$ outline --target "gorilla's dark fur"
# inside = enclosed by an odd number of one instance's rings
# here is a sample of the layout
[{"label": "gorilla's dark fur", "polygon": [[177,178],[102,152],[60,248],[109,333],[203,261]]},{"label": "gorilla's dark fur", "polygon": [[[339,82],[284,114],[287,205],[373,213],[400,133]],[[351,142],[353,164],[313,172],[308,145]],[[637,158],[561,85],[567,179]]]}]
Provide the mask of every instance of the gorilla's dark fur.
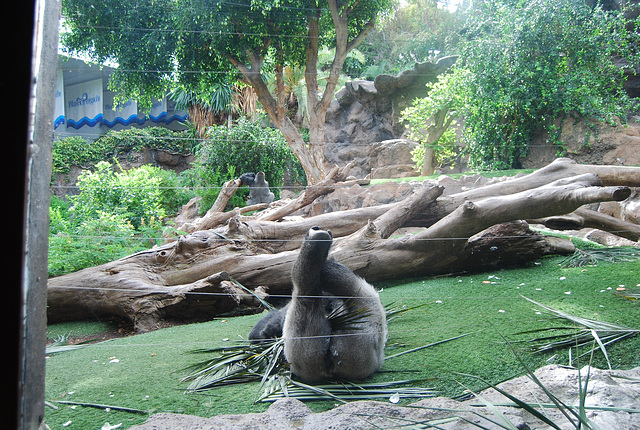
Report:
[{"label": "gorilla's dark fur", "polygon": [[264,172],[259,172],[255,174],[252,172],[242,173],[240,177],[241,185],[249,186],[250,190],[249,198],[247,201],[247,205],[262,203],[271,203],[274,199],[274,193],[270,191],[268,182],[266,181]]},{"label": "gorilla's dark fur", "polygon": [[[292,300],[285,308],[270,313],[256,324],[249,336],[251,340],[268,339],[283,335],[285,343],[285,356],[291,365],[292,372],[304,381],[311,382],[336,379],[357,380],[366,378],[380,368],[384,359],[384,350],[387,334],[385,311],[373,286],[344,266],[327,258],[333,239],[331,231],[324,231],[316,226],[308,231],[292,270],[293,292]],[[342,315],[355,312],[355,320],[341,327],[335,323],[334,315]]]}]

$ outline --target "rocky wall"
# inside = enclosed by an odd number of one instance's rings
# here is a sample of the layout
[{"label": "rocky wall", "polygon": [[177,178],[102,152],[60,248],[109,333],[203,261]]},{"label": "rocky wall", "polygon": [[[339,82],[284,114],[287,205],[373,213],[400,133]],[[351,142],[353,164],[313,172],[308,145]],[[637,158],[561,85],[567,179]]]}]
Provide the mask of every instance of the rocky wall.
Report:
[{"label": "rocky wall", "polygon": [[443,57],[435,63],[429,62],[415,65],[413,69],[402,72],[395,76],[389,75],[380,75],[373,81],[356,80],[346,83],[344,89],[338,92],[327,113],[325,133],[326,138],[325,155],[330,163],[342,166],[355,159],[357,166],[350,172],[360,179],[370,173],[375,177],[403,177],[416,175],[415,164],[411,159],[411,151],[417,144],[406,138],[404,126],[400,120],[400,112],[417,97],[424,97],[427,93],[426,84],[433,81],[456,61],[457,57]]}]

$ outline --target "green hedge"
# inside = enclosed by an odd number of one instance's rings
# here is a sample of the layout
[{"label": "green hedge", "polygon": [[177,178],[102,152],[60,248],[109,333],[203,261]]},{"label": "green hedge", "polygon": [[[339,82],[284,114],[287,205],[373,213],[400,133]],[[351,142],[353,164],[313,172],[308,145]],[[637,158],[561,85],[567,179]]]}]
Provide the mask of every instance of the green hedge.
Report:
[{"label": "green hedge", "polygon": [[91,142],[84,138],[77,136],[72,136],[57,140],[53,144],[53,173],[67,173],[72,165],[88,167],[101,161],[110,161],[119,154],[124,154],[133,151],[141,151],[146,148],[166,150],[173,153],[182,154],[194,154],[198,141],[191,130],[181,131],[175,131],[160,127],[148,127],[141,129],[130,129],[119,131],[110,131],[106,134]]}]

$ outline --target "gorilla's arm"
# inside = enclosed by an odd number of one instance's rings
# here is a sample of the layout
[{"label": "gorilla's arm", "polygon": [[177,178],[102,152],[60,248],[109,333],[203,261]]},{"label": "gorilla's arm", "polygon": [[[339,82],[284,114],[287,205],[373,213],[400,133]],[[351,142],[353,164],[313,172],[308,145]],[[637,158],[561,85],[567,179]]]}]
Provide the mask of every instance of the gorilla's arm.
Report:
[{"label": "gorilla's arm", "polygon": [[309,382],[322,380],[329,377],[329,352],[331,327],[326,315],[320,274],[332,242],[332,236],[330,232],[326,232],[315,227],[309,230],[301,247],[299,255],[292,269],[293,292],[283,329],[283,336],[285,340],[285,356],[290,363],[292,372],[304,380]]},{"label": "gorilla's arm", "polygon": [[270,311],[267,315],[260,319],[258,323],[253,327],[249,334],[249,339],[255,341],[272,339],[276,339],[282,337],[284,321],[288,307],[286,305],[284,308],[277,310]]}]

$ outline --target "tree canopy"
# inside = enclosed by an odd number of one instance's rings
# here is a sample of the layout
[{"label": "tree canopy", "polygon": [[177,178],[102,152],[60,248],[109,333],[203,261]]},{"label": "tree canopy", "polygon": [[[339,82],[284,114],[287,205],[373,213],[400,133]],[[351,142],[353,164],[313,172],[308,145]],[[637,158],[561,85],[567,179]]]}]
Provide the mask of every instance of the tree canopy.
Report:
[{"label": "tree canopy", "polygon": [[380,24],[373,29],[358,49],[364,53],[366,58],[366,63],[362,65],[349,61],[346,66],[350,75],[364,76],[368,79],[374,79],[379,73],[398,73],[405,69],[413,67],[415,63],[421,63],[432,60],[438,56],[444,56],[452,54],[456,43],[459,24],[464,18],[464,13],[457,10],[453,12],[443,7],[443,2],[435,0],[408,0],[401,3],[397,3],[392,13],[386,14],[381,20]]},{"label": "tree canopy", "polygon": [[[378,12],[389,8],[390,0],[343,1],[339,0],[242,0],[231,2],[216,0],[141,0],[133,6],[120,0],[63,0],[62,12],[69,31],[63,34],[62,42],[69,50],[89,53],[92,58],[100,62],[111,60],[119,64],[111,79],[110,87],[121,95],[121,99],[134,98],[146,105],[177,83],[194,90],[226,80],[233,76],[254,88],[261,103],[272,121],[283,133],[294,153],[300,160],[310,183],[317,183],[325,175],[326,163],[323,152],[325,115],[336,90],[338,78],[348,53],[358,46],[374,25]],[[306,66],[307,100],[310,119],[309,141],[305,142],[297,128],[286,115],[283,79],[284,66],[302,64]],[[317,77],[317,55],[322,44],[336,49],[324,90],[319,95]],[[277,92],[275,96],[270,93],[263,79],[265,70],[276,74]]]},{"label": "tree canopy", "polygon": [[464,116],[464,139],[471,164],[478,169],[500,169],[516,167],[519,159],[527,154],[529,143],[534,133],[546,129],[554,140],[557,128],[553,121],[570,116],[592,120],[613,121],[616,117],[623,120],[636,103],[623,91],[624,69],[613,62],[623,57],[630,65],[637,64],[638,33],[629,30],[629,23],[622,11],[605,11],[599,6],[591,8],[584,2],[565,0],[544,0],[528,1],[499,0],[478,3],[461,31],[460,56],[456,65],[431,88],[428,99],[418,100],[407,116],[412,119],[414,132],[418,132],[430,117],[444,110]]}]

